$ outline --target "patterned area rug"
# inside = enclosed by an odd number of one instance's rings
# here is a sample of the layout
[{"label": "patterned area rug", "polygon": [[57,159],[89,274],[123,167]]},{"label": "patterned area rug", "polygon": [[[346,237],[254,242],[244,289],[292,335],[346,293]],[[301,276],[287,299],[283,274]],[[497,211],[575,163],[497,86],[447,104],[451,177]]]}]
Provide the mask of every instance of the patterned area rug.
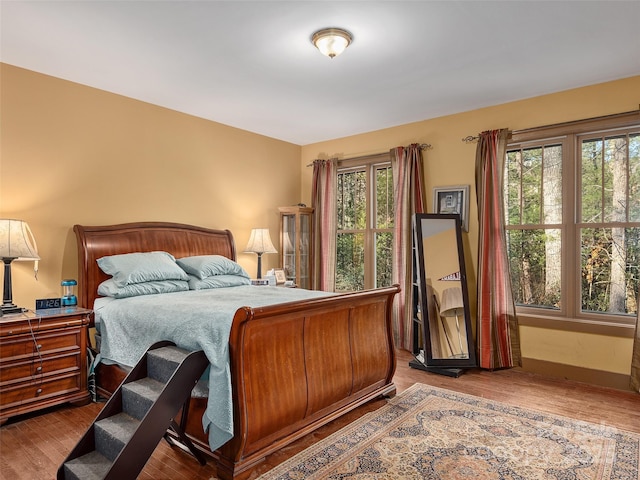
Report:
[{"label": "patterned area rug", "polygon": [[420,384],[415,384],[379,409],[366,415],[262,475],[259,480],[342,479],[423,479],[588,480],[639,480],[640,435],[608,427],[514,407],[480,398]]}]

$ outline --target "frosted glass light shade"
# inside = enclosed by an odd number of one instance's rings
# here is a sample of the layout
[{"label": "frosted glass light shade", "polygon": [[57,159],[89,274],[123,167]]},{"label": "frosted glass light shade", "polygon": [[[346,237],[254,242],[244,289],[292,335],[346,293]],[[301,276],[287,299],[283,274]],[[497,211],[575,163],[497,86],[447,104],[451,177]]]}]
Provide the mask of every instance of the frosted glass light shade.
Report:
[{"label": "frosted glass light shade", "polygon": [[317,47],[320,52],[329,57],[332,58],[342,53],[352,41],[352,35],[345,30],[336,28],[329,28],[318,31],[312,35],[312,43]]}]

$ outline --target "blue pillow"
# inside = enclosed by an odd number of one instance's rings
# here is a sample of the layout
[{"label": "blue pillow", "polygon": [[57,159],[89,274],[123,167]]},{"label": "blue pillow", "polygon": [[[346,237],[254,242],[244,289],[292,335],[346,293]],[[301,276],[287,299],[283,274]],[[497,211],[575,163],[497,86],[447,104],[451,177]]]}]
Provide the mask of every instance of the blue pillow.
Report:
[{"label": "blue pillow", "polygon": [[189,281],[188,280],[189,289],[194,290],[199,290],[228,287],[244,285],[251,285],[251,280],[247,277],[239,275],[218,275],[210,276],[204,279],[201,279],[195,276],[191,275]]},{"label": "blue pillow", "polygon": [[175,280],[155,281],[132,284],[124,286],[118,286],[116,282],[112,279],[108,279],[101,283],[98,288],[98,295],[117,298],[124,298],[143,295],[158,294],[186,291],[190,290],[188,282],[180,280]]},{"label": "blue pillow", "polygon": [[183,270],[189,274],[197,277],[203,279],[213,276],[220,275],[236,275],[243,276],[249,279],[250,277],[240,265],[226,257],[219,255],[203,255],[201,256],[193,256],[177,259],[176,262]]},{"label": "blue pillow", "polygon": [[97,262],[98,265],[104,273],[112,275],[113,279],[117,286],[122,287],[128,285],[153,281],[176,280],[188,281],[188,275],[176,264],[175,259],[172,255],[166,252],[146,252],[144,253],[133,253],[101,257]]}]

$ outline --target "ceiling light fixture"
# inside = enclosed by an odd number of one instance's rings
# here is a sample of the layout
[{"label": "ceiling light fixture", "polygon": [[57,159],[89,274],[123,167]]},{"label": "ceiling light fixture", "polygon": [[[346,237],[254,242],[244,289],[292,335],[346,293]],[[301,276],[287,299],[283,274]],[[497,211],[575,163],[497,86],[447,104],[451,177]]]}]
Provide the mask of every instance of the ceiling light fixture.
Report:
[{"label": "ceiling light fixture", "polygon": [[329,57],[332,58],[342,53],[352,41],[353,39],[352,35],[347,31],[339,28],[327,28],[315,32],[312,37],[312,43],[317,47],[320,52]]}]

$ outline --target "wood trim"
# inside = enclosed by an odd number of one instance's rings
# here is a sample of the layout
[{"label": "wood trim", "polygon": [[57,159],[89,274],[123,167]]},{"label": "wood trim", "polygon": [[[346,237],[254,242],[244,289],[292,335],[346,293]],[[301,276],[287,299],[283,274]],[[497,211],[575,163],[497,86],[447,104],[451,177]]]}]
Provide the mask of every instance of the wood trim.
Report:
[{"label": "wood trim", "polygon": [[627,391],[631,391],[630,382],[630,376],[623,374],[574,366],[530,358],[522,358],[522,370],[527,372],[539,374],[552,377],[556,377],[579,382]]},{"label": "wood trim", "polygon": [[390,163],[391,161],[390,153],[388,152],[349,158],[337,160],[337,164],[338,170],[345,170],[351,168],[363,167],[368,165],[375,164],[379,164]]},{"label": "wood trim", "polygon": [[[509,141],[509,145],[543,138],[561,136],[571,134],[583,134],[588,132],[610,128],[623,128],[632,126],[640,123],[640,110],[627,112],[610,115],[578,120],[543,126],[524,129],[512,132],[512,136]],[[612,122],[616,125],[612,127]]]}]

